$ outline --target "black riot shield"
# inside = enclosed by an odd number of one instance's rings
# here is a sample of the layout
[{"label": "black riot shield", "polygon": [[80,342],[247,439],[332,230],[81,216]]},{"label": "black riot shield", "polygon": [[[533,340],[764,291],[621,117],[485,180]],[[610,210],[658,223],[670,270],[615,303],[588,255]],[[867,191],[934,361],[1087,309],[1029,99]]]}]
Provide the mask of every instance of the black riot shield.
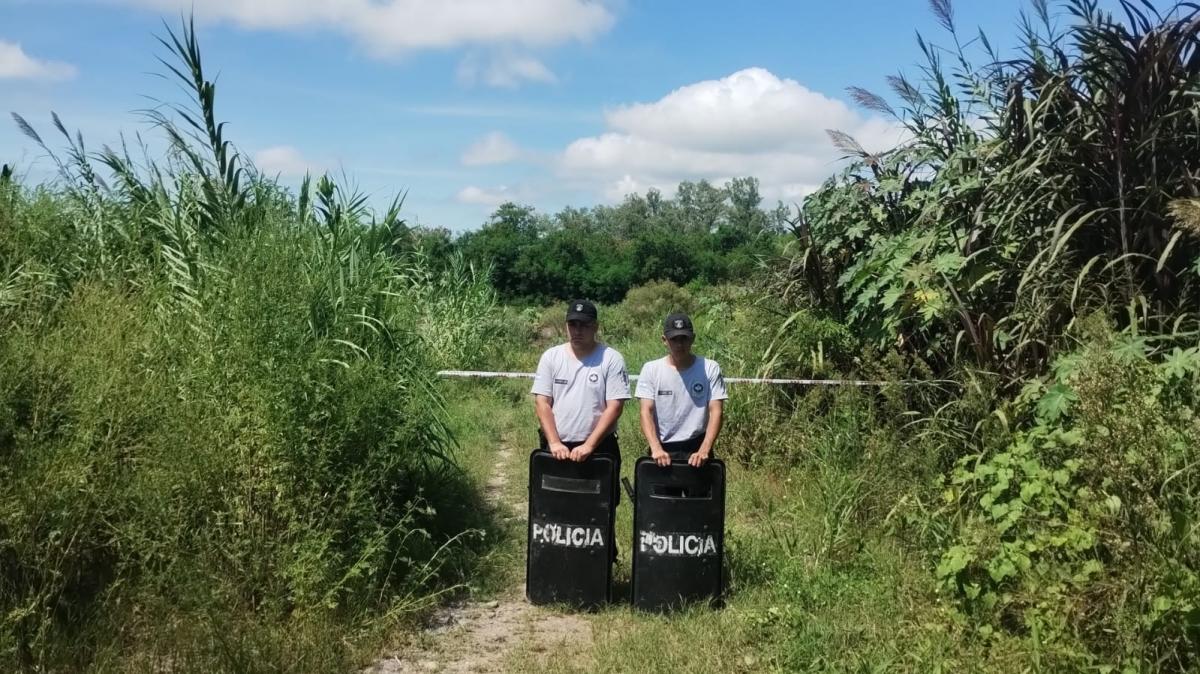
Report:
[{"label": "black riot shield", "polygon": [[711,460],[698,469],[677,461],[666,467],[659,467],[650,457],[641,457],[635,465],[634,530],[632,576],[632,604],[642,610],[665,611],[698,601],[719,602],[723,589],[723,544],[725,500],[725,465],[719,460]]},{"label": "black riot shield", "polygon": [[559,461],[546,451],[533,451],[530,460],[528,535],[526,585],[527,597],[532,604],[566,604],[582,608],[594,608],[608,602],[611,594],[613,514],[616,480],[613,460],[606,456],[591,456],[585,462]]}]

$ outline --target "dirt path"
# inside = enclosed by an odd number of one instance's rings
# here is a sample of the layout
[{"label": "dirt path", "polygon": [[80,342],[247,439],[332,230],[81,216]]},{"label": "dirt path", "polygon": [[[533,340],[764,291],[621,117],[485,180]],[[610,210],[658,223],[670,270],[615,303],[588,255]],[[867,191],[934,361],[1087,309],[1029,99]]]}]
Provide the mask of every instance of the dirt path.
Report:
[{"label": "dirt path", "polygon": [[[505,672],[505,661],[516,652],[528,653],[537,661],[539,654],[549,654],[568,643],[575,652],[589,652],[592,644],[592,626],[588,620],[578,615],[561,614],[530,605],[525,598],[523,582],[518,582],[492,600],[457,603],[440,609],[431,619],[430,624],[411,647],[380,659],[364,670],[364,674],[403,674],[419,672]],[[510,447],[504,446],[496,455],[496,462],[485,488],[485,496],[499,516],[519,520],[523,529],[526,516],[526,504],[520,499],[505,500],[510,475],[520,474],[522,466],[510,465],[523,457],[515,457]]]}]

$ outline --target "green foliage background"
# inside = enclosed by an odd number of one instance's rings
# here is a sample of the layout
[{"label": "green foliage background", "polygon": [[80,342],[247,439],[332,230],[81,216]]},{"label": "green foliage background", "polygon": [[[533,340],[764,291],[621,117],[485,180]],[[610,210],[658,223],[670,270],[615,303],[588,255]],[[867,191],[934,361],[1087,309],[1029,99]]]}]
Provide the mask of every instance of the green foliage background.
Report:
[{"label": "green foliage background", "polygon": [[[852,87],[857,102],[906,126],[910,141],[892,151],[870,151],[835,129],[830,138],[852,161],[797,209],[763,210],[754,179],[681,184],[676,196],[631,195],[620,206],[565,210],[551,217],[505,203],[481,229],[460,236],[406,225],[399,200],[382,214],[329,177],[307,180],[294,195],[256,173],[224,136],[190,25],[162,42],[191,100],[154,115],[172,147],[168,159],[135,161],[124,148],[91,150],[56,117],[58,183],[28,188],[0,170],[0,649],[0,665],[15,669],[348,669],[361,659],[352,644],[412,619],[474,571],[490,521],[456,460],[453,425],[432,375],[439,367],[531,368],[541,348],[562,339],[561,298],[600,300],[602,334],[623,352],[631,370],[662,354],[658,323],[667,311],[691,311],[698,327],[697,351],[720,360],[727,375],[834,376],[897,382],[874,388],[736,387],[718,451],[740,475],[728,545],[732,606],[724,613],[665,620],[616,634],[596,666],[621,672],[625,653],[653,653],[693,634],[720,634],[677,649],[682,662],[785,671],[1195,671],[1200,641],[1200,129],[1200,18],[1195,7],[1122,2],[1118,18],[1072,0],[1057,25],[1047,2],[1031,2],[1018,57],[1003,60],[983,35],[966,37],[946,0],[931,2],[949,47],[920,38],[921,78],[889,77],[895,101]],[[638,437],[627,414],[623,439]]]},{"label": "green foliage background", "polygon": [[620,301],[631,288],[654,281],[701,285],[713,284],[747,277],[757,268],[757,260],[776,251],[788,212],[781,205],[772,213],[763,212],[756,178],[737,178],[718,188],[705,181],[681,184],[676,199],[667,199],[654,190],[644,196],[633,194],[617,207],[598,206],[590,209],[568,208],[552,217],[537,214],[532,208],[504,203],[479,230],[468,232],[451,242],[445,234],[441,251],[459,250],[469,260],[493,265],[493,283],[501,297],[509,301],[536,303],[582,297],[611,304]]}]

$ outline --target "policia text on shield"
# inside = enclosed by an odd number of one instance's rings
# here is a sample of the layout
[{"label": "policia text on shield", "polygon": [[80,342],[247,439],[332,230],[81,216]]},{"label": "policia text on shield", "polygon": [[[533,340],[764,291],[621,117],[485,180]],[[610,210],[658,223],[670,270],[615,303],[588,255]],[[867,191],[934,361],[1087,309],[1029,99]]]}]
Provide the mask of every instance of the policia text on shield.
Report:
[{"label": "policia text on shield", "polygon": [[698,468],[678,460],[663,468],[651,457],[642,457],[634,464],[635,485],[630,496],[634,506],[634,530],[632,576],[632,603],[634,607],[649,611],[666,611],[701,601],[716,605],[720,602],[723,589],[723,560],[725,489],[725,466],[719,459],[710,460]]},{"label": "policia text on shield", "polygon": [[598,455],[579,462],[555,459],[548,451],[535,450],[530,457],[530,469],[526,581],[527,597],[532,604],[564,604],[587,609],[596,608],[611,601],[614,496],[616,492],[614,463],[608,455]]}]

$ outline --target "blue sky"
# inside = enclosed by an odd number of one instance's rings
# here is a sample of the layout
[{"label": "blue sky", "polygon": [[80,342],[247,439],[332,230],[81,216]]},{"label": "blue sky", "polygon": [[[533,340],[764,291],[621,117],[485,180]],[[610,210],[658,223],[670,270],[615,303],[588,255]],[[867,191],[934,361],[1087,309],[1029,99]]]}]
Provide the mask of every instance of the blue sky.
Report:
[{"label": "blue sky", "polygon": [[[563,207],[618,202],[624,194],[656,187],[670,194],[678,181],[756,175],[768,202],[798,200],[839,166],[823,129],[833,127],[853,133],[868,149],[883,149],[897,139],[894,122],[854,108],[844,89],[855,84],[886,95],[886,75],[918,72],[917,31],[936,43],[950,43],[924,0],[812,2],[804,1],[594,0],[0,0],[0,110],[19,112],[49,139],[51,109],[95,148],[137,131],[154,136],[137,114],[149,98],[175,100],[181,95],[158,74],[164,19],[173,26],[194,6],[206,69],[218,75],[217,109],[237,147],[286,184],[297,185],[305,170],[344,173],[381,205],[405,190],[408,220],[458,231],[478,227],[499,202],[510,199],[551,213]],[[1019,11],[1029,4],[1012,0],[955,2],[956,23],[967,37],[983,27],[994,45],[1013,46]],[[51,163],[6,117],[0,121],[0,162],[15,163],[30,182],[47,178]]]}]

